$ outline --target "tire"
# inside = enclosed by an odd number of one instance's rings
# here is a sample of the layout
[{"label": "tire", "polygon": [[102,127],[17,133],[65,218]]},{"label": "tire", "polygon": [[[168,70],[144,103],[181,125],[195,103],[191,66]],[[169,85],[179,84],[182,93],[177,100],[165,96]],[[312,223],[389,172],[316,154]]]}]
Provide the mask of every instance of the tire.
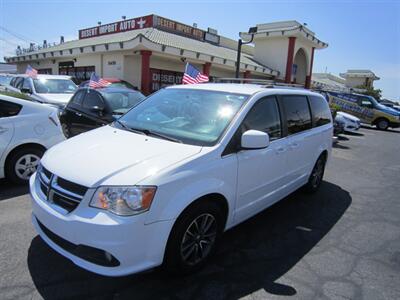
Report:
[{"label": "tire", "polygon": [[68,126],[67,124],[62,122],[61,125],[62,131],[64,135],[67,139],[71,137],[70,131]]},{"label": "tire", "polygon": [[307,183],[304,187],[306,192],[309,193],[315,193],[319,188],[322,182],[323,177],[325,169],[326,162],[326,158],[325,155],[320,155],[317,161],[314,166]]},{"label": "tire", "polygon": [[[223,231],[224,223],[224,218],[221,208],[216,204],[205,199],[190,206],[185,210],[177,220],[172,230],[168,241],[164,258],[163,268],[169,273],[180,275],[192,273],[198,270],[206,264],[208,260],[215,250],[219,239]],[[203,233],[196,230],[196,224],[202,228],[207,229]]]},{"label": "tire", "polygon": [[39,164],[40,160],[44,153],[44,150],[34,147],[26,147],[18,150],[12,153],[7,159],[5,167],[5,172],[6,178],[13,182],[17,184],[25,184],[29,181],[29,177],[35,172]]},{"label": "tire", "polygon": [[376,127],[380,130],[387,130],[389,126],[389,121],[386,119],[383,118],[376,121]]}]

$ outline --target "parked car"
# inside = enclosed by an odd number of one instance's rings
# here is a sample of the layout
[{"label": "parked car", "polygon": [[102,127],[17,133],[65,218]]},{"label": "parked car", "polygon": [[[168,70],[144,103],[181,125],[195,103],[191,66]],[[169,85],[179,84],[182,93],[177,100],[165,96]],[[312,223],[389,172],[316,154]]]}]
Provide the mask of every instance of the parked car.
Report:
[{"label": "parked car", "polygon": [[343,133],[345,132],[344,127],[345,129],[345,123],[342,119],[338,118],[339,119],[334,119],[333,125],[334,129],[334,136],[338,136],[338,135]]},{"label": "parked car", "polygon": [[53,147],[44,155],[39,170],[30,180],[34,227],[47,244],[79,266],[96,273],[111,276],[117,276],[134,273],[161,265],[174,272],[192,272],[204,265],[214,250],[223,232],[253,216],[301,187],[311,192],[316,192],[322,181],[325,165],[330,156],[332,144],[332,118],[327,101],[320,95],[303,89],[268,88],[249,84],[199,84],[167,87],[151,95],[112,124],[82,134]]},{"label": "parked car", "polygon": [[395,128],[400,127],[400,112],[396,110],[378,103],[378,101],[371,96],[356,94],[333,92],[330,91],[325,93],[329,96],[329,102],[331,106],[339,107],[341,111],[343,111],[358,117],[362,122],[370,125],[374,125],[381,130],[386,130],[390,127]]},{"label": "parked car", "polygon": [[7,86],[9,85],[11,80],[13,77],[13,75],[9,74],[2,74],[4,73],[0,74],[0,86]]},{"label": "parked car", "polygon": [[[102,78],[105,80],[111,83],[112,84],[108,87],[125,88],[134,90],[138,90],[138,88],[134,86],[130,83],[124,80],[116,78]],[[88,87],[89,83],[89,81],[90,80],[82,82],[79,86],[80,88],[84,87]]]},{"label": "parked car", "polygon": [[346,132],[353,132],[358,131],[361,126],[360,119],[350,114],[340,111],[339,110],[336,114],[335,120],[341,120],[343,124],[343,130]]},{"label": "parked car", "polygon": [[3,95],[0,95],[0,178],[6,177],[16,183],[27,183],[29,178],[36,170],[43,153],[52,146],[65,139],[62,133],[60,124],[57,115],[57,110],[51,107],[25,100]]},{"label": "parked car", "polygon": [[60,115],[63,131],[66,137],[71,137],[81,133],[110,123],[114,121],[146,97],[144,95],[137,91],[128,90],[123,88],[109,88],[93,89],[84,88],[78,90]]},{"label": "parked car", "polygon": [[34,101],[52,105],[57,107],[63,109],[73,95],[77,88],[74,82],[72,81],[70,76],[58,75],[45,75],[39,74],[36,79],[23,74],[15,76],[9,84],[14,88],[28,95]]}]

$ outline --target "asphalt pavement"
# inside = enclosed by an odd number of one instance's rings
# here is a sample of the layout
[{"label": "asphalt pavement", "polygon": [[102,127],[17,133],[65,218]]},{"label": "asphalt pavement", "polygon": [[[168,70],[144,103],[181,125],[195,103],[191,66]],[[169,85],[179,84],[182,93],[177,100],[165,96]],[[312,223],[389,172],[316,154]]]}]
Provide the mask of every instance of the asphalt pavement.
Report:
[{"label": "asphalt pavement", "polygon": [[17,187],[4,180],[0,180],[0,299],[63,299],[67,298],[92,299],[319,299],[400,299],[400,130],[380,131],[370,128],[362,128],[358,133],[341,136],[335,147],[320,190],[311,196],[298,191],[261,213],[226,233],[216,254],[208,265],[198,273],[183,277],[172,277],[156,269],[140,274],[117,278],[110,278],[96,275],[81,269],[49,248],[34,231],[30,219],[31,206],[26,187]]}]

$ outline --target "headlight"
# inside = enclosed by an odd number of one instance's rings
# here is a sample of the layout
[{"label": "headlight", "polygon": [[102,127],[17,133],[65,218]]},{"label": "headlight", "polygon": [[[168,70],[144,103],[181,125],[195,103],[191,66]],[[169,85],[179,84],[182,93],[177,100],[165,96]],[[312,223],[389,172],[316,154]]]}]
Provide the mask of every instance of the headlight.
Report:
[{"label": "headlight", "polygon": [[129,216],[142,213],[149,210],[157,188],[153,186],[122,186],[118,187],[112,186],[104,186],[97,189],[90,202],[91,207],[107,210],[115,214],[122,216]]}]

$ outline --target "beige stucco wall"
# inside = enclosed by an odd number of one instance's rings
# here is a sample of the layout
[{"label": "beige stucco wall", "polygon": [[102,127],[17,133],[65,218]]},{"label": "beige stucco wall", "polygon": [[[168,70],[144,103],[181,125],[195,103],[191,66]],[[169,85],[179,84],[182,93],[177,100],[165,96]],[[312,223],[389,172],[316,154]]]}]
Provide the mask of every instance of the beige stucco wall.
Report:
[{"label": "beige stucco wall", "polygon": [[259,38],[255,40],[254,56],[256,60],[269,67],[280,72],[279,78],[284,78],[285,76],[287,56],[288,44],[288,37],[272,37],[274,38],[262,39]]},{"label": "beige stucco wall", "polygon": [[358,77],[360,78],[354,77],[347,77],[345,80],[345,85],[348,87],[355,87],[360,86],[365,84],[366,80],[366,78],[364,78]]}]

